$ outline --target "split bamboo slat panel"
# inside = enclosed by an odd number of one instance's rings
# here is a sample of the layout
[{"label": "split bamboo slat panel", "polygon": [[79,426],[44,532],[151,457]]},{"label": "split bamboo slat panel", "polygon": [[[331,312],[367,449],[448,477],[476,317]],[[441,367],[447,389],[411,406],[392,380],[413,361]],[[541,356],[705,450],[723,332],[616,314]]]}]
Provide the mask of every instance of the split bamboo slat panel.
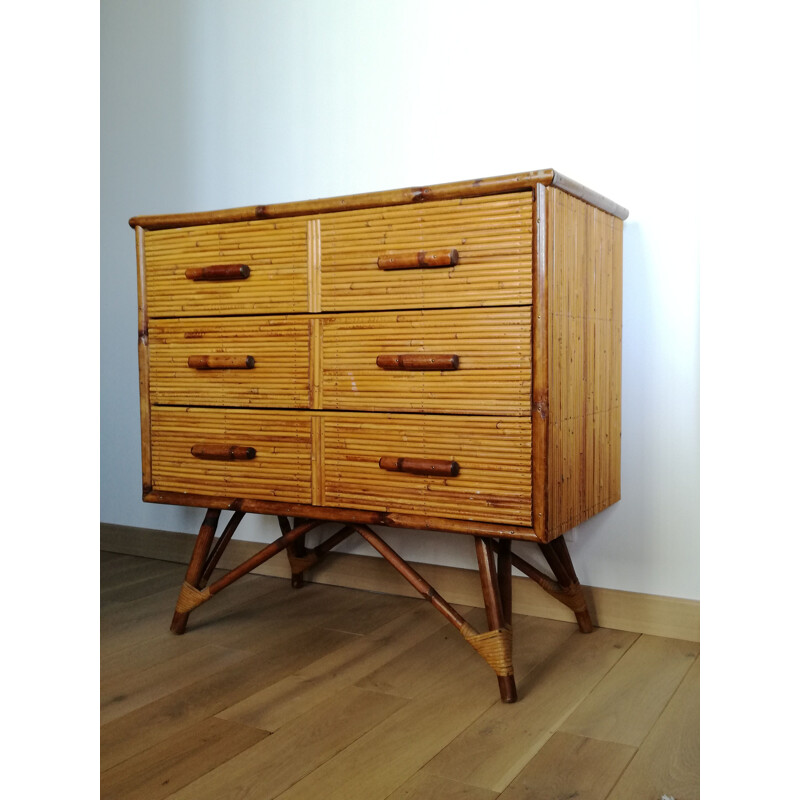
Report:
[{"label": "split bamboo slat panel", "polygon": [[[531,481],[530,468],[531,426],[528,418],[476,416],[329,413],[324,416],[322,424],[324,488],[322,498],[324,505],[379,510],[418,511],[458,519],[470,519],[529,525],[531,521]],[[459,465],[456,477],[426,476],[380,468],[380,458],[405,458],[419,460],[454,461]]]},{"label": "split bamboo slat panel", "polygon": [[[477,307],[489,305],[529,304],[531,295],[532,207],[530,192],[471,198],[335,213],[321,219],[322,252],[320,278],[323,311],[400,309],[451,307]],[[439,250],[457,251],[457,263],[452,266],[419,266],[402,269],[381,269],[377,259],[389,256],[415,256],[420,253]]]},{"label": "split bamboo slat panel", "polygon": [[[149,231],[145,232],[147,299],[150,317],[175,317],[200,315],[303,312],[308,310],[307,221],[300,217],[288,220],[261,221]],[[225,265],[244,265],[250,270],[246,278],[223,280],[191,280],[185,271]]]},{"label": "split bamboo slat panel", "polygon": [[[322,328],[321,408],[374,411],[405,411],[462,414],[530,415],[531,359],[530,307],[485,308],[477,313],[471,309],[460,309],[344,314],[324,318]],[[409,354],[452,355],[457,357],[457,368],[437,371],[393,369],[383,369],[377,365],[377,357]]]},{"label": "split bamboo slat panel", "polygon": [[[246,406],[272,408],[308,408],[310,404],[310,377],[309,368],[310,326],[308,318],[297,316],[216,317],[158,319],[151,322],[149,331],[150,347],[150,398],[152,403],[164,405]],[[202,356],[223,354],[233,357],[251,357],[252,367],[196,369],[189,365],[189,359]]]},{"label": "split bamboo slat panel", "polygon": [[[152,440],[152,477],[155,488],[165,491],[311,503],[311,419],[301,414],[247,409],[225,409],[155,406],[151,410]],[[198,445],[249,448],[255,449],[254,457],[221,460],[198,457],[191,453]]]},{"label": "split bamboo slat panel", "polygon": [[620,499],[621,373],[622,253],[622,220],[559,190],[547,188],[548,329],[549,333],[548,381],[549,386],[547,507],[549,536],[556,537]]}]

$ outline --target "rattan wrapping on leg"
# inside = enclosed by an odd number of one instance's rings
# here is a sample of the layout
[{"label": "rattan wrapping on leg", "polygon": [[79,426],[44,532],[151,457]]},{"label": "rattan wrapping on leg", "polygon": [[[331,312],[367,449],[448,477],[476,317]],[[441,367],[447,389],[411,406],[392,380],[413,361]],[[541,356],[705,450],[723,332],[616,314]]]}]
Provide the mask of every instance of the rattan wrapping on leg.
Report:
[{"label": "rattan wrapping on leg", "polygon": [[467,625],[462,628],[461,632],[466,640],[485,660],[498,676],[508,676],[513,675],[513,669],[511,656],[512,650],[512,635],[510,630],[506,629],[493,630],[482,634],[477,633],[471,626]]},{"label": "rattan wrapping on leg", "polygon": [[210,593],[208,588],[201,591],[192,586],[185,581],[181,588],[176,606],[176,613],[185,613],[189,612],[210,598]]}]

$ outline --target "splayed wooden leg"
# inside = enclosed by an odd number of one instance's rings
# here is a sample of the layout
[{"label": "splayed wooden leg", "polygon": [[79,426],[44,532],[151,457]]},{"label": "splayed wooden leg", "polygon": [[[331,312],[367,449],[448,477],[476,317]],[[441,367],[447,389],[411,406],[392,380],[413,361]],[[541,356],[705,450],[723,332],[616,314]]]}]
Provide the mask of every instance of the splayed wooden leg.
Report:
[{"label": "splayed wooden leg", "polygon": [[187,608],[187,597],[199,592],[199,588],[208,554],[212,544],[219,519],[220,509],[208,509],[196,539],[193,551],[176,607],[170,630],[176,634],[184,633],[191,609],[191,605]]},{"label": "splayed wooden leg", "polygon": [[[475,536],[476,553],[489,629],[494,632],[508,631],[497,571],[489,540]],[[517,701],[517,692],[511,664],[511,639],[509,635],[503,642],[507,652],[504,659],[508,666],[497,674],[498,683],[502,700],[508,704]]]}]

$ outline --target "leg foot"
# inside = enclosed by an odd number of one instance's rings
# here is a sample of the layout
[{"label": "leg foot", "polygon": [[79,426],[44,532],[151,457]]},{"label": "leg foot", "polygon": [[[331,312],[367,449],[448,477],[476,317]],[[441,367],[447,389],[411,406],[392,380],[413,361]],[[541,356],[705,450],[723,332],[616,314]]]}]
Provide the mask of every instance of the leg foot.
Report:
[{"label": "leg foot", "polygon": [[[198,534],[187,570],[184,585],[188,585],[192,589],[199,589],[203,574],[204,566],[212,544],[220,515],[220,509],[208,509]],[[170,628],[172,632],[179,635],[185,632],[190,612],[183,610],[184,606],[182,599],[186,591],[182,588]]]},{"label": "leg foot", "polygon": [[[510,703],[517,701],[517,695],[511,660],[512,648],[510,630],[506,620],[506,607],[510,617],[510,551],[501,550],[503,557],[501,561],[504,588],[501,593],[501,585],[495,563],[490,541],[482,537],[475,537],[476,552],[490,634],[499,634],[484,639],[499,644],[498,660],[495,664],[477,647],[478,651],[486,658],[497,674],[499,689],[503,702]],[[505,602],[502,595],[508,593]]]},{"label": "leg foot", "polygon": [[564,593],[567,604],[573,611],[580,631],[584,633],[592,633],[593,625],[588,610],[583,589],[577,578],[566,544],[562,535],[548,544],[540,544],[540,548]]}]

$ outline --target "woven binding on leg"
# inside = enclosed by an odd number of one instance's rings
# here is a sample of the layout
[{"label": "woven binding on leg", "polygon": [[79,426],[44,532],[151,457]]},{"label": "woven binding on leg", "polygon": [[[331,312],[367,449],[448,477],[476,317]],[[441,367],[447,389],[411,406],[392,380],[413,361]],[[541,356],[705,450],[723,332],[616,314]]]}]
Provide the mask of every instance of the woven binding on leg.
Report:
[{"label": "woven binding on leg", "polygon": [[511,644],[512,633],[509,629],[500,629],[481,634],[474,632],[462,631],[466,640],[484,659],[495,672],[499,676],[513,675],[513,668],[511,658],[512,649]]},{"label": "woven binding on leg", "polygon": [[176,612],[181,613],[186,613],[192,610],[210,598],[210,593],[207,588],[201,591],[192,586],[185,581],[182,585],[176,606]]}]

